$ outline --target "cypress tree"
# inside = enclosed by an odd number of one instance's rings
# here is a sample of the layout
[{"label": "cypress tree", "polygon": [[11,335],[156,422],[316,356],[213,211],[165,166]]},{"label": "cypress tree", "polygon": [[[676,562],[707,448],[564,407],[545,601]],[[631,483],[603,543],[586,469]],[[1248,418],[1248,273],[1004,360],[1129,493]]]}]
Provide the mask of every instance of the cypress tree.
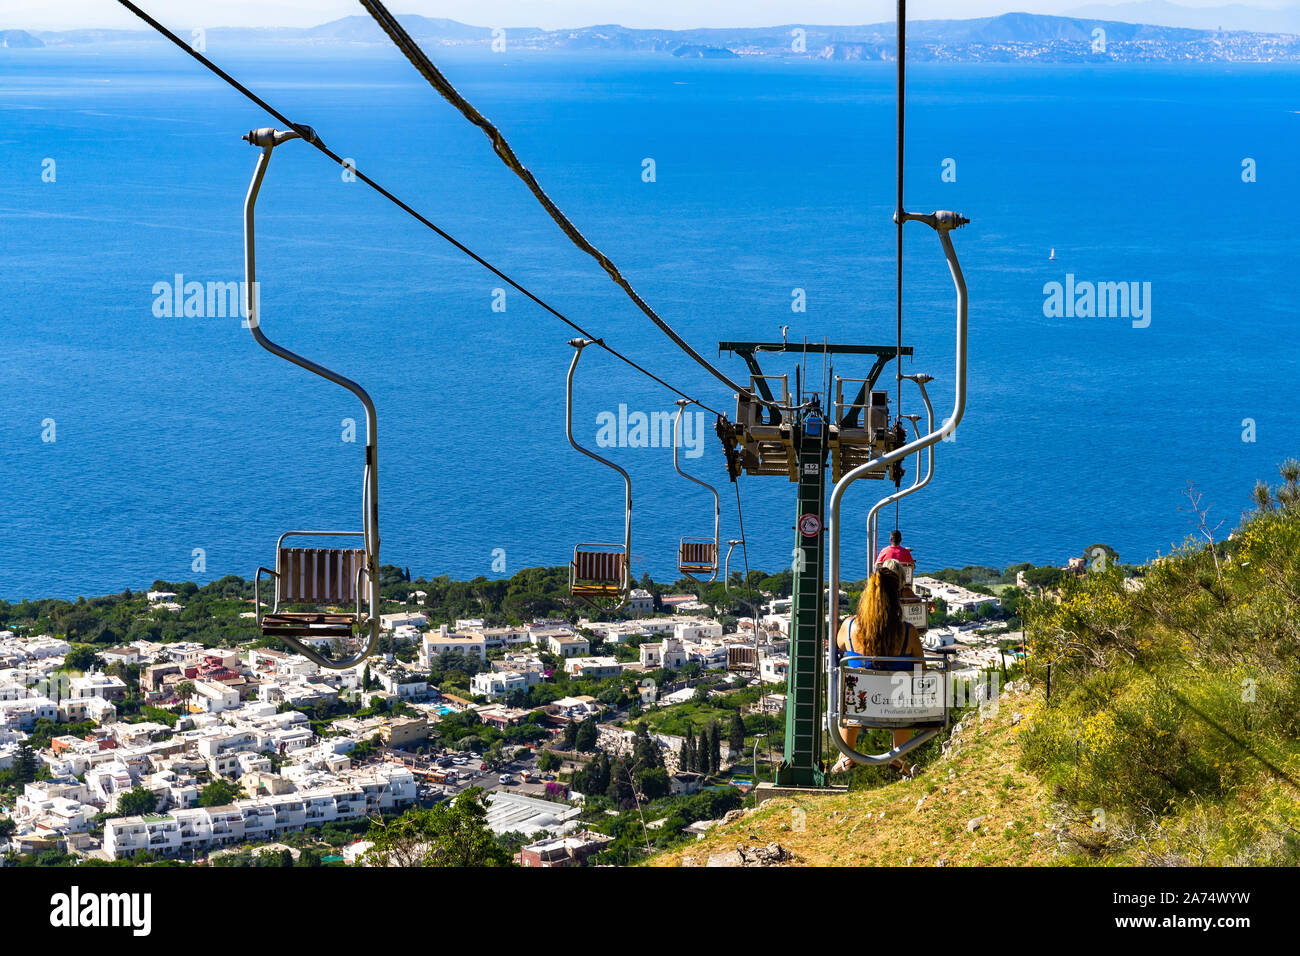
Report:
[{"label": "cypress tree", "polygon": [[746,730],[743,718],[738,708],[732,717],[728,735],[728,741],[731,749],[733,762],[736,758],[738,753],[744,749]]}]

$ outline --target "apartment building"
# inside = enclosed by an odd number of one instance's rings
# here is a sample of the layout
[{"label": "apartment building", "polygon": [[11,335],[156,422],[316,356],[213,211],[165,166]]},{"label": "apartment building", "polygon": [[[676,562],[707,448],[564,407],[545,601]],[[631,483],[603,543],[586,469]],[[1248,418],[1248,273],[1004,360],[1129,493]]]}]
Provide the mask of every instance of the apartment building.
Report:
[{"label": "apartment building", "polygon": [[396,811],[416,801],[416,781],[410,770],[398,764],[390,764],[329,786],[293,793],[244,799],[225,807],[181,809],[165,814],[128,817],[105,821],[104,850],[112,859],[121,859],[142,850],[162,855],[204,851],[220,846],[268,840],[286,833],[339,820],[356,819],[370,813]]}]

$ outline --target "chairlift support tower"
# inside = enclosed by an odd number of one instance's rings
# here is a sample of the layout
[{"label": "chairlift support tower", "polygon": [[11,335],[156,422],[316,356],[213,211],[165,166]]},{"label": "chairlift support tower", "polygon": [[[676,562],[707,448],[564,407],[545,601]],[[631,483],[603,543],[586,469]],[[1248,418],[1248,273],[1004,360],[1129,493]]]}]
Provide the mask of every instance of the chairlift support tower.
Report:
[{"label": "chairlift support tower", "polygon": [[[821,787],[826,785],[826,769],[821,757],[825,707],[824,642],[826,638],[825,551],[826,467],[830,465],[837,480],[844,466],[875,457],[902,445],[906,439],[899,424],[889,421],[888,393],[876,393],[873,387],[889,362],[914,354],[911,347],[808,343],[720,342],[719,351],[738,355],[746,361],[758,402],[750,395],[737,395],[737,421],[718,424],[733,482],[742,474],[785,477],[796,484],[795,546],[792,550],[793,579],[784,756],[776,772],[776,785]],[[804,402],[802,383],[796,386],[796,403],[791,402],[786,376],[765,375],[756,359],[759,354],[823,355],[828,363],[832,355],[868,356],[875,359],[865,379],[836,379],[829,369],[825,397],[813,390]],[[843,401],[845,384],[858,387],[851,401]],[[888,473],[895,482],[901,481],[901,467]],[[781,382],[781,395],[773,395],[772,382]],[[835,384],[835,402],[830,401],[831,378]]]}]

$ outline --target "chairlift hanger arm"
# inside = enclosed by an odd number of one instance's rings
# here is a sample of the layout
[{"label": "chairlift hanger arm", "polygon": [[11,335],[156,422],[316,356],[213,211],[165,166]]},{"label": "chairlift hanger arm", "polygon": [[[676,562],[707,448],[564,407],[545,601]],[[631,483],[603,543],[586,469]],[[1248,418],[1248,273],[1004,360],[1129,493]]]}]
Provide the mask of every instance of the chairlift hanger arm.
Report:
[{"label": "chairlift hanger arm", "polygon": [[631,581],[631,532],[632,498],[630,475],[622,467],[578,444],[573,434],[573,384],[575,372],[584,348],[590,345],[603,345],[599,340],[576,338],[568,342],[575,350],[566,379],[566,437],[574,449],[617,472],[623,479],[625,491],[624,555],[620,604],[607,610],[617,611],[626,605],[630,599]]},{"label": "chairlift hanger arm", "polygon": [[[328,659],[313,648],[286,635],[277,638],[320,666],[337,670],[348,669],[361,663],[373,653],[379,638],[379,549],[377,453],[377,414],[371,397],[358,383],[270,340],[261,329],[258,288],[256,280],[255,205],[274,149],[282,143],[299,138],[316,139],[310,127],[302,127],[305,133],[264,128],[251,131],[243,138],[261,150],[245,202],[244,213],[245,282],[247,324],[256,342],[270,353],[348,390],[360,400],[366,412],[367,432],[363,481],[363,531],[340,534],[363,537],[366,564],[356,572],[357,622],[369,632],[365,645],[358,653],[340,660]],[[361,596],[360,581],[364,573],[370,588],[369,618],[362,618],[360,610]],[[277,556],[284,537],[305,532],[288,532],[277,543]],[[260,624],[261,610],[259,602],[256,608]]]},{"label": "chairlift hanger arm", "polygon": [[[673,467],[679,475],[707,489],[712,493],[714,501],[713,563],[713,573],[705,584],[715,581],[718,573],[717,559],[720,527],[720,494],[714,486],[683,471],[679,463],[680,434],[684,411],[689,402],[683,399],[676,402],[678,409],[674,422]],[[679,569],[694,579],[694,575],[680,567],[679,560]]]},{"label": "chairlift hanger arm", "polygon": [[[939,428],[891,452],[858,466],[842,476],[832,489],[827,508],[828,565],[827,584],[831,593],[838,593],[840,574],[840,505],[849,485],[875,470],[883,469],[935,444],[954,432],[965,411],[967,379],[967,291],[964,278],[949,233],[970,221],[954,212],[940,211],[926,216],[903,213],[900,220],[924,222],[936,231],[952,275],[956,292],[956,330],[955,393],[953,413]],[[874,755],[863,754],[849,746],[840,727],[841,708],[843,707],[838,643],[839,615],[838,600],[828,603],[826,645],[828,680],[826,729],[832,743],[840,753],[854,762],[872,765],[885,765],[919,746],[940,732],[935,728],[926,730],[884,754]]]}]

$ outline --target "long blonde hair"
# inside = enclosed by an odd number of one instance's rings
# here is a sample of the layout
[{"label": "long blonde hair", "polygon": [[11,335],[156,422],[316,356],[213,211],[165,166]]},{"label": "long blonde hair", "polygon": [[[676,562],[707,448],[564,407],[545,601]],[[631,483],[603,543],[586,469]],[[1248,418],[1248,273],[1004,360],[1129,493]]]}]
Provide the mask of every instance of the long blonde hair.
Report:
[{"label": "long blonde hair", "polygon": [[904,656],[907,650],[906,637],[900,594],[900,578],[893,570],[882,568],[871,575],[859,601],[851,641],[854,651],[869,656]]}]

